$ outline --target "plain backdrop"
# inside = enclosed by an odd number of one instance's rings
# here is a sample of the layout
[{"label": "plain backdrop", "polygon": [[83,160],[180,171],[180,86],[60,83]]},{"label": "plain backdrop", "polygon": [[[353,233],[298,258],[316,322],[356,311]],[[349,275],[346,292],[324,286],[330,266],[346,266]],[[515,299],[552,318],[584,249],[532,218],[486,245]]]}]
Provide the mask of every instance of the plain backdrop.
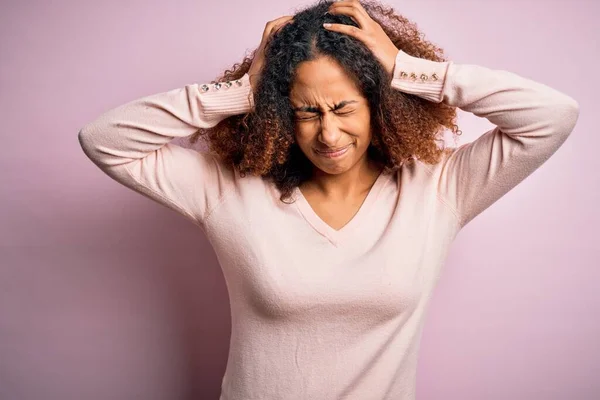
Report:
[{"label": "plain backdrop", "polygon": [[[217,399],[226,364],[230,329],[229,301],[221,270],[203,233],[186,219],[113,181],[87,159],[78,144],[78,130],[107,110],[134,99],[193,83],[211,81],[258,46],[266,22],[312,3],[288,0],[184,1],[15,1],[0,2],[0,132],[0,400],[163,400]],[[492,1],[392,0],[385,2],[409,18],[456,63],[470,63],[507,70],[554,87],[579,101],[580,119],[571,137],[548,162],[466,227],[455,241],[429,308],[420,349],[417,400],[452,399],[566,399],[591,400],[600,398],[600,293],[600,184],[598,154],[600,139],[597,129],[600,51],[599,2],[592,0],[500,0]],[[459,120],[463,143],[475,139],[492,125],[486,120],[461,111]]]}]

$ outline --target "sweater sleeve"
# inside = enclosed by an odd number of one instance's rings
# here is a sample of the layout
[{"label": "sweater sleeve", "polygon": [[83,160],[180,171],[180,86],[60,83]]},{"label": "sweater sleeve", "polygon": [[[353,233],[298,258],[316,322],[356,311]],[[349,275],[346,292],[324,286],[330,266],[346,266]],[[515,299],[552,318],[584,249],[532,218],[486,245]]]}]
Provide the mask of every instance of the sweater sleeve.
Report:
[{"label": "sweater sleeve", "polygon": [[449,62],[438,62],[414,57],[400,51],[397,56],[391,85],[396,89],[439,103],[445,103],[489,120],[495,127],[471,142],[447,150],[437,168],[433,168],[439,195],[458,217],[460,229],[531,174],[549,158],[564,142],[573,130],[579,115],[579,105],[573,98],[547,86],[506,71],[489,69],[481,66]]},{"label": "sweater sleeve", "polygon": [[190,136],[201,128],[212,128],[228,116],[250,112],[254,106],[250,83],[247,74],[235,82],[223,83],[218,89],[214,85],[190,84],[180,88],[134,100],[106,112],[82,128],[78,135],[79,142],[86,156],[105,173],[121,184],[181,214],[200,226],[211,211],[231,189],[234,181],[233,171],[209,153],[200,152],[169,143],[173,138]]}]

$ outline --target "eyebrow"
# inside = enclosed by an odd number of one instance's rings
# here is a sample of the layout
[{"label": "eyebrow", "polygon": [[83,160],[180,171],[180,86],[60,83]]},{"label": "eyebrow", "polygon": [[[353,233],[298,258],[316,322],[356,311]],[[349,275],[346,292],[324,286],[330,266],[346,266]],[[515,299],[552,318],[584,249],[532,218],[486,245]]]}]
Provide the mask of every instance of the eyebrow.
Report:
[{"label": "eyebrow", "polygon": [[[302,107],[295,108],[292,110],[296,111],[313,112],[318,112],[319,108],[318,107],[310,106],[304,106]],[[354,103],[358,103],[358,101],[352,100],[345,100],[347,101],[343,101],[336,105],[333,106],[335,107],[331,110],[334,111],[339,109],[342,108],[348,104]]]}]

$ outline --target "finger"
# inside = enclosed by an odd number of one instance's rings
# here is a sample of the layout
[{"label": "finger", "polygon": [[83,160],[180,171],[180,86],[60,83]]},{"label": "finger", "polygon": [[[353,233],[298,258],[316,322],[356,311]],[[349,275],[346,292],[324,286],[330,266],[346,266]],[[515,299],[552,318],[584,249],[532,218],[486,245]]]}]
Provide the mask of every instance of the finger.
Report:
[{"label": "finger", "polygon": [[275,28],[274,33],[279,32],[284,27],[289,24],[293,22],[293,18],[290,19],[285,21],[284,21],[279,25]]},{"label": "finger", "polygon": [[281,23],[278,25],[274,26],[270,32],[269,32],[268,36],[265,41],[266,42],[271,42],[276,35],[281,31],[282,28],[294,20],[290,19]]},{"label": "finger", "polygon": [[368,22],[367,15],[362,12],[357,8],[353,6],[349,5],[347,6],[343,6],[333,7],[327,12],[331,14],[336,14],[345,15],[351,17],[358,24],[361,29],[363,29],[368,26]]},{"label": "finger", "polygon": [[362,8],[362,7],[361,3],[357,0],[334,0],[330,7],[341,5],[351,5],[359,7],[357,8]]},{"label": "finger", "polygon": [[335,2],[331,4],[329,9],[333,9],[341,7],[350,7],[354,8],[366,18],[370,18],[370,16],[359,1],[355,0],[341,0]]},{"label": "finger", "polygon": [[281,25],[286,23],[293,19],[293,16],[285,16],[269,22],[266,27],[265,31],[269,34],[273,32],[278,27]]},{"label": "finger", "polygon": [[329,8],[330,9],[331,9],[339,7],[353,7],[357,9],[358,11],[363,12],[365,16],[368,16],[368,14],[362,5],[359,1],[347,0],[345,1],[337,1],[331,4]]},{"label": "finger", "polygon": [[293,16],[283,16],[268,22],[267,25],[267,26],[271,25],[278,24],[289,19],[293,18]]},{"label": "finger", "polygon": [[294,17],[290,16],[285,16],[279,18],[275,20],[273,20],[267,23],[263,32],[262,39],[263,42],[267,40],[272,34],[275,27],[279,25],[281,21],[285,21]]},{"label": "finger", "polygon": [[334,31],[346,34],[355,38],[361,41],[366,42],[367,37],[365,33],[361,29],[351,25],[341,24],[326,23],[322,25],[330,31]]}]

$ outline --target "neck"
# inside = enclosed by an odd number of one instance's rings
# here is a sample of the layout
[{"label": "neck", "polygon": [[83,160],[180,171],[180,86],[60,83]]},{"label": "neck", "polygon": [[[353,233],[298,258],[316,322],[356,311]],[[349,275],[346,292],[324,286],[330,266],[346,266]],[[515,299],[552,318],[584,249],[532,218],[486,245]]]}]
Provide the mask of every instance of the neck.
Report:
[{"label": "neck", "polygon": [[349,170],[340,174],[328,174],[317,168],[314,169],[312,178],[302,186],[317,193],[324,198],[335,199],[346,199],[350,197],[359,196],[370,189],[381,172],[383,168],[366,157]]}]

